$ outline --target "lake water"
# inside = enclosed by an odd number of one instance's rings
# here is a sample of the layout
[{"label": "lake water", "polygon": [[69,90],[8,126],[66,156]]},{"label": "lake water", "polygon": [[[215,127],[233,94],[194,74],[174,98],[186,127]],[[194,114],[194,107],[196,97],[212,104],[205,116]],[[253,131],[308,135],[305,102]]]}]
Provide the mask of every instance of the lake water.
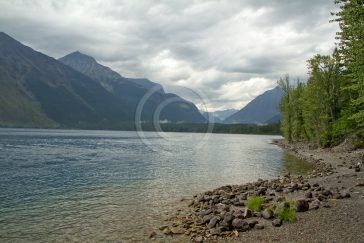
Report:
[{"label": "lake water", "polygon": [[269,143],[277,136],[214,134],[207,138],[203,134],[183,133],[169,133],[163,136],[153,132],[143,133],[142,138],[135,132],[17,129],[0,129],[0,242],[52,242],[57,241],[100,242],[122,242],[145,241],[148,235],[161,220],[160,214],[177,204],[182,197],[190,197],[195,193],[201,192],[227,184],[239,184],[255,180],[259,178],[268,179],[279,175],[292,166],[304,170],[308,169],[306,164],[284,154],[281,149]]}]

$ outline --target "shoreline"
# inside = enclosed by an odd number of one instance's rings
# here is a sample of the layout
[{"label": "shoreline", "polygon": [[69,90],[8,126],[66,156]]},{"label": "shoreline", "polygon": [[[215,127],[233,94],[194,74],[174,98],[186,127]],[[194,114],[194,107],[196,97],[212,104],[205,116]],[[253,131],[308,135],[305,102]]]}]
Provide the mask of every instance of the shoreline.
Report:
[{"label": "shoreline", "polygon": [[[363,242],[364,236],[364,174],[363,170],[364,150],[362,149],[352,151],[346,146],[338,146],[334,148],[313,148],[303,143],[288,144],[283,138],[271,142],[290,154],[313,163],[316,169],[305,175],[291,175],[287,174],[271,180],[260,180],[242,185],[229,185],[195,195],[192,199],[184,200],[183,205],[175,211],[164,216],[164,224],[159,226],[157,230],[150,234],[151,239],[179,240],[195,242],[347,242]],[[285,201],[292,201],[296,210],[296,221],[291,223],[281,221],[275,213]],[[254,194],[264,198],[261,212],[256,212],[246,208],[246,204]]]}]

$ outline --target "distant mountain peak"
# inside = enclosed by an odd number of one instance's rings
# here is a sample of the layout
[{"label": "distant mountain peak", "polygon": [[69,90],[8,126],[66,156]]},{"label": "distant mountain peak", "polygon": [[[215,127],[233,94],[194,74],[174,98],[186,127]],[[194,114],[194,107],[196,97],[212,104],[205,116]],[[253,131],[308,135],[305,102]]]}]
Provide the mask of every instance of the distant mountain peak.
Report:
[{"label": "distant mountain peak", "polygon": [[263,94],[259,95],[254,99],[247,104],[247,105],[237,112],[224,120],[225,123],[232,123],[255,124],[263,124],[273,122],[278,122],[280,118],[279,106],[281,98],[284,94],[282,89],[278,85],[276,87],[270,90],[265,91]]},{"label": "distant mountain peak", "polygon": [[70,58],[74,60],[75,61],[85,62],[89,62],[96,63],[96,60],[92,57],[82,53],[79,51],[75,51],[63,57],[64,58]]}]

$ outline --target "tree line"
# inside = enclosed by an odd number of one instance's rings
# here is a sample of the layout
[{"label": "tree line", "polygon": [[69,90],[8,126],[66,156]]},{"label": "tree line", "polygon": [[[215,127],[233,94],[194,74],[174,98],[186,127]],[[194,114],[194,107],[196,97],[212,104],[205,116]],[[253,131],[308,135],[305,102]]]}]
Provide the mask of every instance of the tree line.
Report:
[{"label": "tree line", "polygon": [[324,55],[318,54],[307,61],[309,77],[307,81],[293,80],[287,75],[278,81],[284,92],[280,107],[282,114],[281,130],[285,138],[290,141],[308,141],[324,147],[336,145],[347,139],[351,140],[356,147],[364,146],[364,0],[336,0],[335,4],[339,5],[339,11],[331,14],[335,18],[331,21],[338,23],[340,30],[336,35],[337,44],[335,49],[331,55]]}]

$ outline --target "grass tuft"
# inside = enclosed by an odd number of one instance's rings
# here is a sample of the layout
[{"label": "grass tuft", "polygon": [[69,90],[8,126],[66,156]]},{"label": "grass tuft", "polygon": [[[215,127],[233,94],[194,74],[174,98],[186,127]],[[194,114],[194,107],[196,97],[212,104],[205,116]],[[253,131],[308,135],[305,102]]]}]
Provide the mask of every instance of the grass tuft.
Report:
[{"label": "grass tuft", "polygon": [[264,197],[258,196],[254,196],[250,198],[249,197],[248,203],[247,201],[246,207],[255,212],[257,212],[261,211],[262,205],[264,203],[265,199]]},{"label": "grass tuft", "polygon": [[294,206],[294,202],[290,200],[289,200],[285,202],[284,201],[283,207],[278,207],[275,212],[276,217],[280,218],[282,221],[287,222],[292,222],[296,221],[296,212]]}]

